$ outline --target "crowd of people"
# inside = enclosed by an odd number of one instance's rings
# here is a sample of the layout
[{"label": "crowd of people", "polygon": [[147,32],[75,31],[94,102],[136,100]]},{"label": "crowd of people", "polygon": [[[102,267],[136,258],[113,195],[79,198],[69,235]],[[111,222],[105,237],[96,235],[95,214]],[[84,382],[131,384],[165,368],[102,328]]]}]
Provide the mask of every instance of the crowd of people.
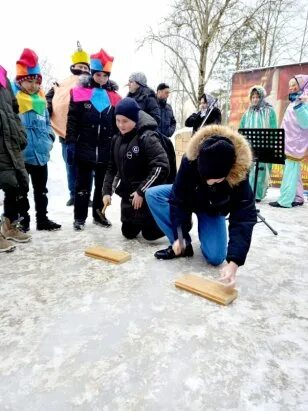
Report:
[{"label": "crowd of people", "polygon": [[[28,192],[30,178],[32,183],[36,216],[36,230],[59,231],[61,225],[49,219],[47,189],[49,156],[57,134],[62,146],[62,155],[65,162],[69,195],[67,206],[73,206],[73,227],[76,232],[85,229],[89,205],[92,209],[93,224],[110,228],[111,224],[99,210],[110,205],[114,192],[121,197],[121,228],[123,236],[130,240],[140,234],[149,241],[166,236],[170,243],[168,247],[155,253],[157,259],[169,259],[194,256],[191,242],[192,212],[198,217],[198,233],[202,252],[207,262],[215,266],[227,262],[222,271],[223,277],[230,286],[234,285],[237,268],[244,264],[250,245],[253,227],[257,220],[255,201],[263,201],[270,181],[271,164],[261,164],[255,197],[252,190],[254,179],[251,148],[243,135],[221,124],[222,118],[216,99],[206,92],[201,98],[198,111],[186,119],[185,126],[192,128],[192,136],[178,171],[173,144],[170,138],[175,133],[176,121],[172,108],[168,101],[170,86],[164,82],[157,86],[156,92],[149,87],[144,73],[136,72],[129,75],[127,96],[123,99],[118,93],[118,85],[110,78],[114,58],[102,49],[90,56],[77,42],[77,49],[72,56],[71,75],[61,83],[55,83],[45,96],[41,86],[42,77],[37,55],[32,49],[24,49],[16,64],[16,76],[11,83],[7,77],[5,69],[0,66],[0,188],[5,192],[0,231],[0,252],[13,251],[15,242],[27,242],[31,240]],[[300,75],[290,79],[290,102],[282,123],[286,136],[286,161],[279,199],[269,205],[288,208],[303,205],[304,201],[301,174],[301,161],[307,153],[308,145],[308,75]],[[266,94],[263,87],[256,85],[249,92],[250,105],[240,121],[239,128],[278,128],[277,119],[273,107],[265,100]],[[228,236],[226,221],[227,214],[228,218]]]}]

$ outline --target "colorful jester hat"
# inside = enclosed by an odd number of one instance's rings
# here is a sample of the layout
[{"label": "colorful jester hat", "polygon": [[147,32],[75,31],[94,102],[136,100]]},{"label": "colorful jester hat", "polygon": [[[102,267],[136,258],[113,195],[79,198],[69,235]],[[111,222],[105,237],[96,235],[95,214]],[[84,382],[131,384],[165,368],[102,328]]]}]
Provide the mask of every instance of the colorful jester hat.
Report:
[{"label": "colorful jester hat", "polygon": [[77,50],[72,54],[71,59],[73,65],[80,63],[81,64],[85,64],[89,66],[90,61],[88,53],[82,49],[82,47],[79,41],[77,41]]},{"label": "colorful jester hat", "polygon": [[110,74],[111,73],[112,65],[114,58],[110,56],[102,49],[99,52],[90,56],[90,68],[93,75],[96,72],[105,72]]},{"label": "colorful jester hat", "polygon": [[33,79],[35,78],[41,82],[42,80],[41,72],[40,67],[38,63],[38,57],[36,53],[31,49],[25,48],[22,53],[19,60],[16,63],[16,80],[19,84],[23,81],[29,79]]}]

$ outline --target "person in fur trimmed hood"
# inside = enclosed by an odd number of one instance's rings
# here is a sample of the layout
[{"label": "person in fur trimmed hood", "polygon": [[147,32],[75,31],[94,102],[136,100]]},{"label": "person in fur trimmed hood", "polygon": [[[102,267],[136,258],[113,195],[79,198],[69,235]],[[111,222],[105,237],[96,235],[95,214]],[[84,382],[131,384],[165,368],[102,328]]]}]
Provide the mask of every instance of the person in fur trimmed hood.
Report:
[{"label": "person in fur trimmed hood", "polygon": [[[207,262],[215,266],[222,264],[225,259],[227,263],[221,270],[222,279],[232,288],[235,284],[235,278],[238,267],[244,264],[250,246],[253,228],[257,220],[257,216],[253,194],[249,183],[248,174],[252,159],[251,149],[245,138],[237,132],[228,127],[217,125],[213,125],[201,129],[193,136],[188,145],[186,153],[183,158],[174,184],[150,188],[146,193],[147,203],[158,225],[168,238],[171,245],[166,249],[155,252],[155,257],[159,259],[168,259],[193,256],[193,250],[189,233],[192,227],[192,213],[196,213],[198,220],[198,232],[201,245],[201,250]],[[227,245],[227,238],[225,216],[229,214],[229,240]]]}]

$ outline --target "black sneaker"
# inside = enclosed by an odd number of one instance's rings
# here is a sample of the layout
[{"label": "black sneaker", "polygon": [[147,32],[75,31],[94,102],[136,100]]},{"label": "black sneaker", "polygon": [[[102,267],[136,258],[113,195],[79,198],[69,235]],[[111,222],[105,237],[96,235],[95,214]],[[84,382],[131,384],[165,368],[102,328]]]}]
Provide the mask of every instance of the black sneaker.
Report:
[{"label": "black sneaker", "polygon": [[73,227],[75,231],[83,231],[85,228],[85,223],[86,222],[82,221],[75,220],[73,224]]},{"label": "black sneaker", "polygon": [[276,201],[277,202],[269,202],[269,205],[273,207],[280,208],[288,208],[281,205]]},{"label": "black sneaker", "polygon": [[93,224],[95,224],[105,228],[109,228],[113,225],[112,224],[106,217],[102,217],[99,219],[94,218],[93,220]]},{"label": "black sneaker", "polygon": [[58,224],[47,218],[46,219],[37,221],[37,227],[36,225],[37,230],[41,231],[42,230],[51,231],[55,231],[60,229],[61,227],[62,226]]},{"label": "black sneaker", "polygon": [[73,206],[74,204],[74,198],[71,198],[67,201],[66,206]]},{"label": "black sneaker", "polygon": [[184,252],[179,255],[175,255],[174,250],[173,252],[172,246],[170,246],[166,249],[161,250],[157,251],[154,255],[157,259],[164,260],[168,260],[176,258],[185,257],[192,257],[194,254],[194,252],[191,244],[187,244],[186,248],[185,248]]},{"label": "black sneaker", "polygon": [[292,204],[292,207],[303,206],[304,204],[304,202],[292,202],[291,206]]}]

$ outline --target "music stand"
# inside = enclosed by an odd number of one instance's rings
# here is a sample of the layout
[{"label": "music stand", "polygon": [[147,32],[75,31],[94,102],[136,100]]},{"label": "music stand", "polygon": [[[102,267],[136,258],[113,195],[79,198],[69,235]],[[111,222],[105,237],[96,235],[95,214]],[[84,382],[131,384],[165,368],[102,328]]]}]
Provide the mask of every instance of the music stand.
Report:
[{"label": "music stand", "polygon": [[[247,128],[245,129],[239,129],[238,132],[246,137],[250,144],[253,152],[255,167],[254,185],[253,189],[254,197],[256,197],[257,183],[259,170],[264,169],[258,165],[260,163],[285,164],[285,136],[284,129],[252,129]],[[257,209],[257,216],[261,221],[257,222],[262,222],[272,231],[274,235],[278,235],[278,232],[271,227]]]}]

